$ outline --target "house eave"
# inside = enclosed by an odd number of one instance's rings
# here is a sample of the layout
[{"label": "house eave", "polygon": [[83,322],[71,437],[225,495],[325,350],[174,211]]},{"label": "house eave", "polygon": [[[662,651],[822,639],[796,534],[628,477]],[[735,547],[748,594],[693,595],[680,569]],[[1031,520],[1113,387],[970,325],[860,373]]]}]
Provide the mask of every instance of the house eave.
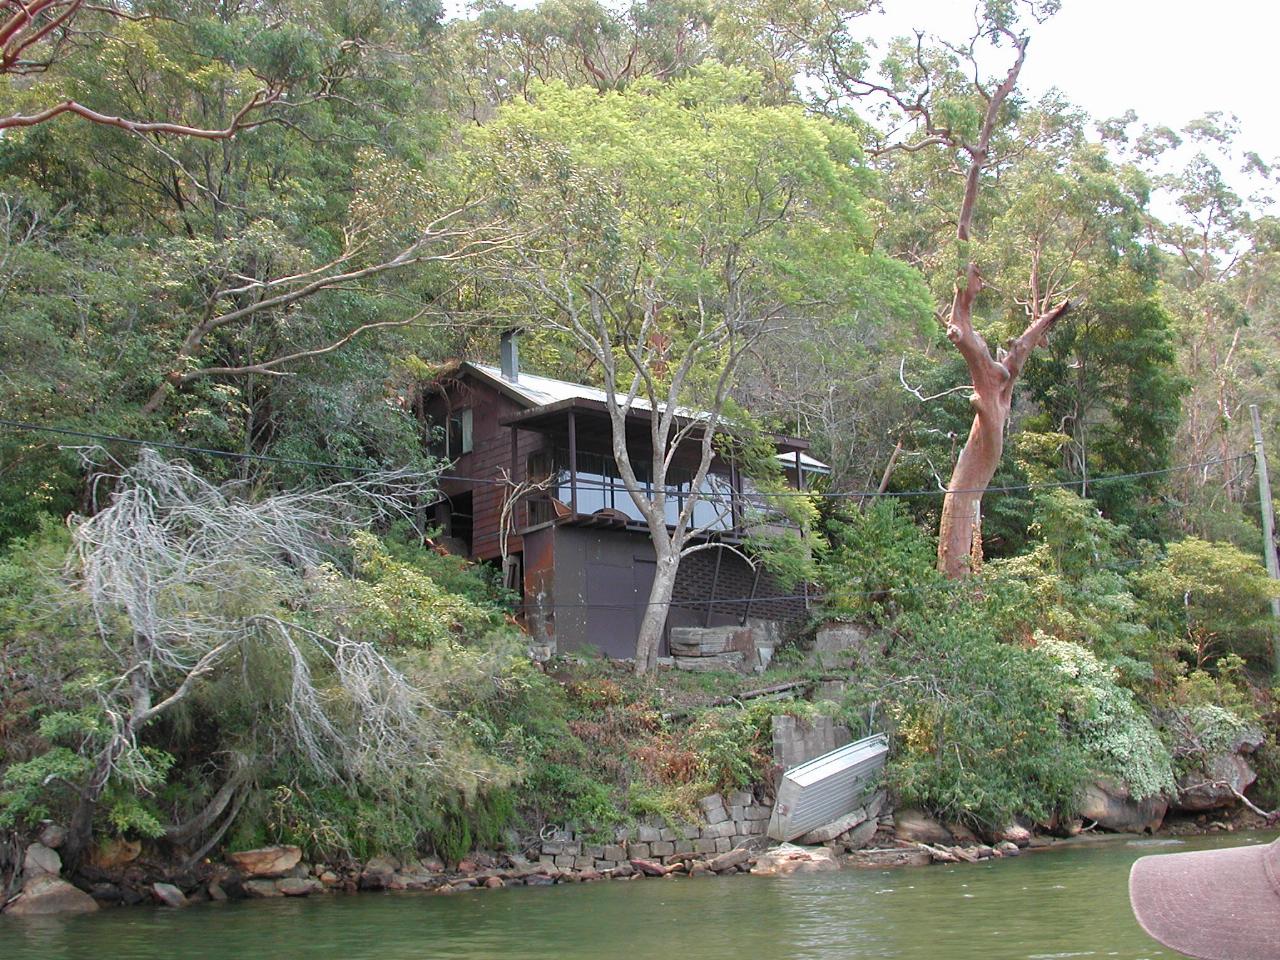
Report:
[{"label": "house eave", "polygon": [[[502,426],[539,431],[558,428],[562,425],[564,415],[570,411],[580,412],[609,419],[608,405],[601,401],[583,397],[573,397],[540,406],[534,406],[500,420]],[[779,453],[805,452],[810,448],[810,443],[804,439],[770,432],[770,437]],[[626,416],[629,423],[648,423],[652,415],[649,409],[633,410]],[[676,419],[682,424],[694,422],[690,417],[678,415]]]}]

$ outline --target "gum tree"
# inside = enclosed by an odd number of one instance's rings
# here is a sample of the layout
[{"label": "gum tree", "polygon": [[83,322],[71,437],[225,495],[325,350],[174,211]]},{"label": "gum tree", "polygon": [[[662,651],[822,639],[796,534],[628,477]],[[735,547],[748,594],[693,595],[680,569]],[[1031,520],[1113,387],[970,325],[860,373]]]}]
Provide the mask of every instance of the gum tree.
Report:
[{"label": "gum tree", "polygon": [[[923,32],[895,41],[877,70],[870,65],[866,48],[834,38],[828,43],[822,96],[828,104],[872,103],[884,128],[897,133],[884,135],[875,152],[881,156],[935,152],[952,163],[960,175],[961,189],[953,212],[944,219],[953,226],[952,242],[940,251],[953,255],[951,302],[936,313],[950,342],[963,359],[969,375],[973,417],[968,437],[953,466],[944,497],[939,526],[938,568],[949,577],[965,577],[981,560],[981,506],[984,493],[1001,462],[1015,386],[1030,355],[1072,306],[1065,294],[1073,287],[1070,272],[1038,255],[1048,250],[1039,236],[1025,238],[1032,250],[1022,292],[1013,297],[1026,314],[1025,327],[1003,347],[992,350],[979,326],[978,312],[989,285],[983,271],[990,272],[976,228],[984,188],[1023,146],[1001,136],[1018,110],[1017,86],[1030,42],[1022,18],[1040,23],[1057,11],[1057,3],[1028,0],[987,0],[978,8],[974,34],[964,43],[928,40]],[[1013,60],[996,83],[984,78],[983,64],[1002,53]]]}]

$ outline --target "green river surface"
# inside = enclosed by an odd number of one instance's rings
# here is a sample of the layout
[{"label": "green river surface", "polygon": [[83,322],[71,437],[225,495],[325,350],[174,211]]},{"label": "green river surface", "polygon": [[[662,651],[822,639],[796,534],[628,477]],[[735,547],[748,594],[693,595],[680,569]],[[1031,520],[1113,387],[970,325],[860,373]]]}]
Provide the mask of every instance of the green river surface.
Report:
[{"label": "green river surface", "polygon": [[1040,852],[981,864],[835,872],[780,878],[748,877],[650,879],[476,892],[447,897],[420,893],[393,893],[198,904],[183,910],[143,907],[108,909],[87,917],[31,919],[0,918],[0,960],[105,960],[109,958],[273,958],[410,960],[414,958],[560,960],[611,958],[679,960],[859,960],[865,958],[968,960],[1050,960],[1054,958],[1178,958],[1143,933],[1131,916],[1126,893],[1130,863],[1141,855],[1269,841],[1269,834],[1239,834],[1174,840],[1118,840]]}]

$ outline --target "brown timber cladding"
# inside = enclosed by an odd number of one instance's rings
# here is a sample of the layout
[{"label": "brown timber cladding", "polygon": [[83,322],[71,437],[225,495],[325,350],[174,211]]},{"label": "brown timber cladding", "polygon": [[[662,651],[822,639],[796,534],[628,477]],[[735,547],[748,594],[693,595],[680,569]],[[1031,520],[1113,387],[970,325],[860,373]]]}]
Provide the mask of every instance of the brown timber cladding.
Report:
[{"label": "brown timber cladding", "polygon": [[[501,481],[505,469],[516,484],[525,478],[526,457],[544,447],[545,437],[529,431],[517,431],[518,447],[513,473],[510,428],[501,425],[501,420],[520,411],[524,408],[498,391],[480,386],[477,390],[454,381],[447,388],[446,398],[435,397],[428,409],[441,423],[440,413],[446,410],[455,413],[468,408],[472,409],[472,451],[458,457],[448,472],[461,477],[478,478],[482,481]],[[443,492],[450,496],[471,492],[473,521],[472,558],[482,560],[500,558],[499,534],[502,508],[507,492],[505,485],[499,482],[445,481],[442,485]],[[523,550],[520,536],[512,534],[507,547],[512,554]]]}]

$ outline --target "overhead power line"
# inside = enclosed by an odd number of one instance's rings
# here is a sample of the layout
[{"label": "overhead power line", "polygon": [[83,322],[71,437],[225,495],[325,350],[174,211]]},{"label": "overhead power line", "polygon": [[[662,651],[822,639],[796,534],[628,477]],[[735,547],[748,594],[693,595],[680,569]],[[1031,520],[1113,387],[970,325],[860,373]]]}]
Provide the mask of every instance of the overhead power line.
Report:
[{"label": "overhead power line", "polygon": [[[262,461],[370,474],[375,473],[352,465],[278,456],[227,451],[190,445],[48,426],[1,418],[0,425],[24,432],[40,432],[91,440],[161,448],[236,460]],[[674,599],[664,602],[644,600],[613,602],[552,602],[520,601],[515,604],[521,609],[547,611],[567,609],[634,609],[657,605],[706,609],[712,606],[718,607],[804,601],[821,603],[832,596],[811,592],[806,594],[764,595],[705,599]],[[868,590],[836,590],[834,596],[843,599],[909,595],[933,589],[932,585],[889,586]],[[1090,483],[1154,476],[1182,470],[1195,469],[1248,459],[1247,454],[1162,469],[1096,478]],[[1073,486],[1074,482],[1049,482],[992,488],[985,492],[1000,492]],[[877,492],[831,492],[819,494],[801,491],[788,491],[793,495],[835,497],[867,497],[882,496]],[[441,474],[440,479],[505,485],[507,481],[494,478],[478,478]],[[1106,568],[1116,570],[1144,565],[1145,561],[1132,560],[1108,564]],[[945,490],[897,492],[899,496],[947,493]],[[580,487],[590,482],[579,479]]]}]

